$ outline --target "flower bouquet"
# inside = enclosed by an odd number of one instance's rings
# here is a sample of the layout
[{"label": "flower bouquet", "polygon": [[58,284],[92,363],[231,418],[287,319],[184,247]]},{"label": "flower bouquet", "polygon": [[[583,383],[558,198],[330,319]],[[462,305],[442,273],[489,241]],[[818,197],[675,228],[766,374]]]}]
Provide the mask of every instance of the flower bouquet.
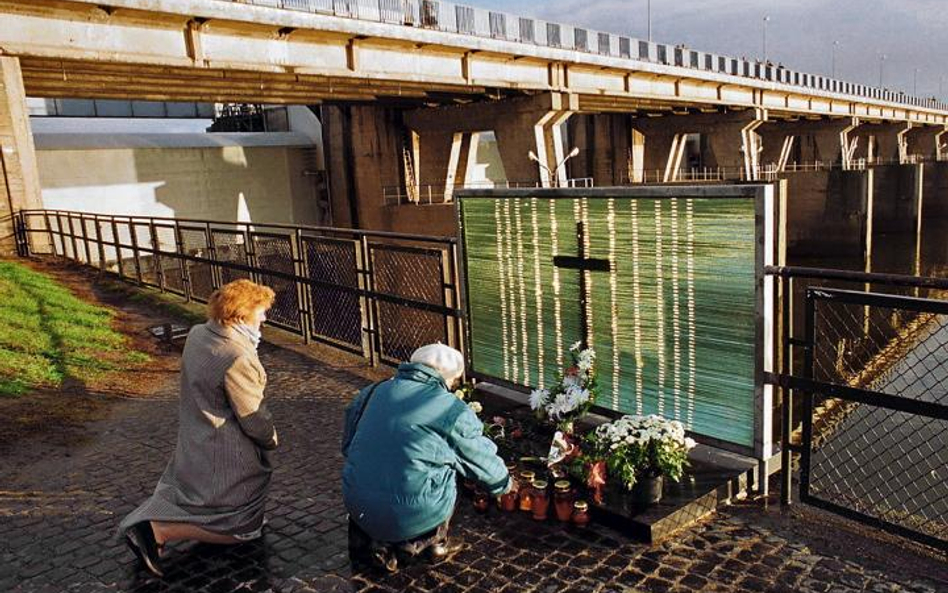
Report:
[{"label": "flower bouquet", "polygon": [[581,342],[577,342],[571,346],[569,353],[573,363],[564,371],[557,374],[557,382],[549,389],[537,389],[532,391],[529,400],[530,406],[541,420],[552,421],[564,434],[572,434],[574,423],[585,415],[593,404],[598,394],[598,387],[594,367],[596,352],[591,348],[581,350]]},{"label": "flower bouquet", "polygon": [[593,349],[581,349],[581,342],[576,342],[570,349],[571,365],[562,372],[557,374],[557,382],[549,389],[538,389],[531,392],[529,404],[539,419],[550,421],[556,425],[557,430],[553,438],[546,461],[549,468],[559,465],[568,466],[580,453],[580,447],[573,435],[575,422],[584,416],[593,404],[599,391],[594,370],[595,353]]},{"label": "flower bouquet", "polygon": [[678,482],[688,464],[688,453],[695,445],[695,441],[685,436],[684,426],[679,422],[669,420],[657,415],[640,416],[628,414],[613,422],[601,425],[585,436],[586,450],[580,461],[589,487],[599,489],[610,479],[617,480],[624,490],[633,491],[640,483],[648,492],[644,493],[645,502],[656,502],[661,494],[662,477]]}]

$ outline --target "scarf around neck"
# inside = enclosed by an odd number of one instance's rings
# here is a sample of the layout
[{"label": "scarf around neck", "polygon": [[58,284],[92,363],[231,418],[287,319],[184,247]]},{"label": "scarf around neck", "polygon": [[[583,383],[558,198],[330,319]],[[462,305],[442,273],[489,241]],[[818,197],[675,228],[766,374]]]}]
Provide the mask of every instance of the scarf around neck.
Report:
[{"label": "scarf around neck", "polygon": [[261,333],[259,329],[255,329],[245,324],[236,324],[232,326],[234,330],[248,338],[252,343],[255,349],[258,348],[261,338]]}]

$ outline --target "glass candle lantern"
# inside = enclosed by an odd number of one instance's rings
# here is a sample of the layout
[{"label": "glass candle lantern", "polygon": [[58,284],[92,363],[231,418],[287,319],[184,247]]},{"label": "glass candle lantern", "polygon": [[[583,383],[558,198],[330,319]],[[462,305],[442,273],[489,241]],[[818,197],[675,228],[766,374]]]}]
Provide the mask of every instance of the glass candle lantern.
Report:
[{"label": "glass candle lantern", "polygon": [[531,485],[535,477],[535,472],[527,470],[528,471],[521,471],[519,475],[520,492],[519,493],[519,510],[528,512],[532,510],[532,489]]},{"label": "glass candle lantern", "polygon": [[554,483],[554,508],[557,519],[562,522],[570,522],[573,511],[574,495],[569,481],[565,480],[561,480]]},{"label": "glass candle lantern", "polygon": [[547,516],[550,502],[548,492],[548,483],[543,480],[535,480],[532,484],[532,513],[533,519],[540,521],[545,520]]},{"label": "glass candle lantern", "polygon": [[[500,496],[498,500],[498,508],[505,511],[516,511],[518,499],[517,490],[515,487],[511,491]],[[513,484],[518,484],[516,477],[516,463],[507,463],[506,465],[510,479]]]},{"label": "glass candle lantern", "polygon": [[473,498],[473,503],[474,507],[478,512],[483,513],[487,511],[489,504],[489,497],[487,492],[479,488],[477,488],[474,493]]},{"label": "glass candle lantern", "polygon": [[588,512],[588,502],[580,500],[575,502],[573,505],[572,521],[575,526],[582,528],[586,527],[590,520]]}]

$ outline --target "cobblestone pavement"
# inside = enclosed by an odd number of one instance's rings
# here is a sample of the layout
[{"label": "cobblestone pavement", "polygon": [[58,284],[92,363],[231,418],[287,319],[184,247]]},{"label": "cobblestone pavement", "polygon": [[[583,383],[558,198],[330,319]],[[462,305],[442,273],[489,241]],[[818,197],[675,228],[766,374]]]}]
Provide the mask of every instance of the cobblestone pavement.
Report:
[{"label": "cobblestone pavement", "polygon": [[903,591],[932,592],[948,586],[943,574],[894,571],[869,562],[861,553],[825,554],[813,550],[807,536],[758,520],[764,511],[751,507],[725,509],[667,543],[650,549],[600,525],[578,533],[553,524],[539,525],[519,514],[476,515],[462,502],[453,531],[466,547],[450,561],[434,566],[415,564],[390,577],[349,561],[346,542],[346,517],[341,501],[339,474],[342,460],[338,450],[342,409],[356,388],[366,382],[361,371],[331,366],[267,344],[261,354],[270,375],[271,406],[282,435],[264,539],[259,542],[230,548],[177,545],[163,562],[167,578],[157,581],[139,569],[125,546],[113,539],[117,521],[150,493],[171,452],[176,428],[175,381],[169,380],[155,400],[117,402],[109,418],[88,426],[88,440],[68,447],[28,441],[0,461],[0,591],[197,591],[213,593],[263,591],[375,592],[409,591],[470,592],[764,591]]}]

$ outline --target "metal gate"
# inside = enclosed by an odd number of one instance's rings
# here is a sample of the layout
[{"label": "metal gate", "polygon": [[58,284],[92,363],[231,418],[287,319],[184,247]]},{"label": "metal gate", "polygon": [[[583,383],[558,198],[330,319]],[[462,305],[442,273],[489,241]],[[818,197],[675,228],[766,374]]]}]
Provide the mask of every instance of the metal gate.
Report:
[{"label": "metal gate", "polygon": [[897,295],[824,288],[810,288],[806,290],[803,380],[783,381],[804,394],[800,478],[800,501],[941,549],[948,549],[948,302]]}]

